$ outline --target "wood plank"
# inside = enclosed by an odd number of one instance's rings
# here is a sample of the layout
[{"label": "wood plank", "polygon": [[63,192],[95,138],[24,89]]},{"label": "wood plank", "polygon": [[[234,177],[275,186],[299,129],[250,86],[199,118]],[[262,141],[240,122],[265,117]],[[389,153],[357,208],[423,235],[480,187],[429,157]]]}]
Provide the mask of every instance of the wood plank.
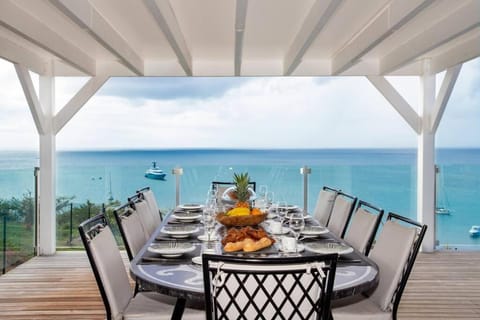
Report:
[{"label": "wood plank", "polygon": [[[104,307],[86,256],[84,252],[64,252],[60,251],[55,256],[34,258],[6,274],[0,277],[0,319],[55,319],[93,320],[105,318]],[[480,293],[477,289],[480,285],[480,252],[438,252],[430,254],[420,253],[401,302],[398,315],[398,319],[480,319]],[[125,253],[122,253],[126,268],[128,268],[128,260]]]}]

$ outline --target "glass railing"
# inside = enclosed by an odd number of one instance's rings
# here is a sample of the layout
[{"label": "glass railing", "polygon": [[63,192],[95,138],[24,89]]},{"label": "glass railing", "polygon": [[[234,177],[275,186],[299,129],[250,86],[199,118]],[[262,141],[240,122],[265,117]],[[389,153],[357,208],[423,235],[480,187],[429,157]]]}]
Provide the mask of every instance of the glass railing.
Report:
[{"label": "glass railing", "polygon": [[[5,153],[1,156],[15,158],[14,164],[1,158],[0,162],[0,261],[3,274],[4,273],[31,258],[35,253],[35,232],[34,209],[35,204],[34,197],[34,164],[35,158],[34,153],[15,152]],[[24,159],[29,159],[28,164],[24,163]]]},{"label": "glass railing", "polygon": [[438,162],[436,204],[436,228],[437,243],[439,248],[449,250],[466,250],[473,249],[478,250],[480,247],[480,231],[470,233],[471,226],[480,226],[480,150],[472,149],[470,150],[446,149],[440,150],[437,154]]}]

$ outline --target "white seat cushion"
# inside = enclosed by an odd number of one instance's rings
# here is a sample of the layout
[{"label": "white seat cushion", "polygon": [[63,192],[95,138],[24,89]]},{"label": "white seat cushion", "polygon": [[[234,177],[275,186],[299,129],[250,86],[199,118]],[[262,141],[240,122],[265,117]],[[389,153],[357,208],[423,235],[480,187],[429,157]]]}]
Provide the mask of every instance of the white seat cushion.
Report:
[{"label": "white seat cushion", "polygon": [[143,193],[144,197],[149,207],[155,226],[158,226],[161,222],[158,205],[154,194],[152,190],[148,190],[144,192]]},{"label": "white seat cushion", "polygon": [[369,299],[366,298],[358,302],[344,306],[332,309],[333,320],[388,320],[392,319],[391,313],[382,311],[376,304]]},{"label": "white seat cushion", "polygon": [[331,215],[329,222],[327,226],[329,230],[335,234],[340,237],[347,223],[348,217],[353,204],[353,202],[348,200],[341,196],[337,196],[335,200]]},{"label": "white seat cushion", "polygon": [[145,200],[141,200],[143,201],[136,202],[135,205],[135,209],[138,214],[143,227],[145,232],[147,236],[147,238],[149,238],[155,230],[157,226],[152,214],[151,213],[150,208]]},{"label": "white seat cushion", "polygon": [[129,216],[122,216],[121,221],[122,227],[126,237],[127,242],[133,256],[137,254],[146,242],[148,239],[144,230],[141,222],[137,212],[133,211],[133,209],[128,209],[132,211]]},{"label": "white seat cushion", "polygon": [[[127,320],[130,319],[154,320],[171,319],[174,308],[176,302],[176,298],[169,296],[160,294],[153,292],[140,292],[131,300],[123,315],[123,319]],[[203,320],[206,318],[205,311],[195,309],[185,308],[185,310],[182,319]]]},{"label": "white seat cushion", "polygon": [[313,215],[321,225],[326,226],[330,217],[336,196],[336,192],[324,190],[321,190],[318,197],[316,205],[314,210]]},{"label": "white seat cushion", "polygon": [[377,216],[369,212],[362,208],[359,208],[354,215],[352,219],[351,223],[345,236],[345,240],[356,249],[364,254],[367,245],[372,233],[374,230]]}]

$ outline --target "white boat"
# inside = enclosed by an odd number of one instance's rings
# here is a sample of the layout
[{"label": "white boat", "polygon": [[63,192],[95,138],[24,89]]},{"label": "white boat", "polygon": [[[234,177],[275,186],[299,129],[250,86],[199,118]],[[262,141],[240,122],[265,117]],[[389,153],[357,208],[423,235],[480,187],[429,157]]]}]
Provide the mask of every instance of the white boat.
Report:
[{"label": "white boat", "polygon": [[152,167],[145,172],[145,177],[151,179],[160,180],[164,180],[166,175],[163,171],[156,166],[156,162],[154,160],[152,163]]},{"label": "white boat", "polygon": [[473,225],[470,229],[469,231],[470,235],[470,236],[475,237],[480,235],[480,226],[476,225]]}]

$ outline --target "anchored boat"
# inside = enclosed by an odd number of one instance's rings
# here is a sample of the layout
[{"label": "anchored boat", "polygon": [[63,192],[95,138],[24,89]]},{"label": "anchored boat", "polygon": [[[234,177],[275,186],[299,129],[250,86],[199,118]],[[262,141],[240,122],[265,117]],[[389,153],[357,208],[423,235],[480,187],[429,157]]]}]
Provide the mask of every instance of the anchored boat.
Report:
[{"label": "anchored boat", "polygon": [[161,169],[156,166],[156,162],[154,160],[152,163],[152,167],[145,172],[145,177],[150,179],[159,180],[164,180],[166,175]]}]

